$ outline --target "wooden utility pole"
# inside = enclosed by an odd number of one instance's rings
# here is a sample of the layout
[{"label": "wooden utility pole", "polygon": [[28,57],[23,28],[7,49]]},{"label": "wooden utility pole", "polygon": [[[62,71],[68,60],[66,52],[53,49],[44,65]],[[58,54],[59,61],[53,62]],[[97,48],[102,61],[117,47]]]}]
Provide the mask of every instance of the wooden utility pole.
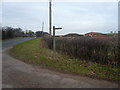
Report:
[{"label": "wooden utility pole", "polygon": [[52,22],[52,8],[51,5],[52,7],[51,0],[49,2],[49,34],[51,35]]},{"label": "wooden utility pole", "polygon": [[43,37],[44,29],[44,22],[42,22],[42,35]]},{"label": "wooden utility pole", "polygon": [[63,28],[55,28],[55,26],[53,26],[53,48],[54,52],[56,49],[55,36],[55,30],[61,29]]}]

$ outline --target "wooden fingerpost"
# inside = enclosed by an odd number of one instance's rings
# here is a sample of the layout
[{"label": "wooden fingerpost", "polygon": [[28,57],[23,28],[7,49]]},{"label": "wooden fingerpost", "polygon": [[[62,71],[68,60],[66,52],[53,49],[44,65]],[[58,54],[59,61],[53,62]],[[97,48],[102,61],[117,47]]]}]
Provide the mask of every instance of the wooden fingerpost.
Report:
[{"label": "wooden fingerpost", "polygon": [[56,51],[56,47],[55,36],[55,30],[61,29],[63,28],[55,28],[55,26],[53,26],[53,50]]}]

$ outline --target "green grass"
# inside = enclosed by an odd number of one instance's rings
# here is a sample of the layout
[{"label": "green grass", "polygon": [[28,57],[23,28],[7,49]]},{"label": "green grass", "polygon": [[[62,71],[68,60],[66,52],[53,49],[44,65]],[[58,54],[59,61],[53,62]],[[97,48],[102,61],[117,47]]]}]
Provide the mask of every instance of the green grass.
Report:
[{"label": "green grass", "polygon": [[56,52],[54,52],[51,50],[47,48],[44,48],[40,47],[42,46],[42,40],[43,42],[42,38],[38,38],[28,41],[24,42],[13,47],[10,51],[10,53],[18,58],[19,58],[24,61],[28,63],[30,63],[36,65],[40,65],[38,66],[44,67],[55,70],[69,73],[77,74],[85,76],[95,77],[105,79],[112,80],[116,80],[120,79],[118,76],[118,68],[112,68],[111,66],[107,65],[101,65],[96,63],[84,61],[82,59],[82,61],[78,59],[74,59],[68,58],[70,57]]}]

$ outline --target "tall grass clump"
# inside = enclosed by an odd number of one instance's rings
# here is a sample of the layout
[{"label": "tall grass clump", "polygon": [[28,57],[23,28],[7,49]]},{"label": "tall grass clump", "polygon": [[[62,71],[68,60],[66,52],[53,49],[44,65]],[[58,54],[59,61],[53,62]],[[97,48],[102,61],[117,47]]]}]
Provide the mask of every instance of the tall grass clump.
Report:
[{"label": "tall grass clump", "polygon": [[[71,57],[78,58],[79,60],[83,60],[95,62],[101,64],[106,64],[104,65],[108,64],[113,66],[117,66],[118,65],[118,61],[119,57],[118,56],[118,52],[120,47],[118,45],[118,37],[97,37],[91,38],[93,37],[87,37],[83,36],[83,37],[72,38],[62,37],[56,37],[56,50],[57,52],[61,52],[70,56]],[[52,49],[53,42],[53,38],[51,37],[46,37],[48,36],[44,37],[44,40],[50,49]]]}]

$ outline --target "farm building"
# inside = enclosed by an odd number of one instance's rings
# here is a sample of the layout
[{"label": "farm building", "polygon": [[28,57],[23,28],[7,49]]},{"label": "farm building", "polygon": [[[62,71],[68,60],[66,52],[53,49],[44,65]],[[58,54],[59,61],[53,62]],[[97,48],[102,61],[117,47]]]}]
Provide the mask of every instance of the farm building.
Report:
[{"label": "farm building", "polygon": [[106,34],[95,32],[88,32],[90,33],[86,33],[85,36],[96,37],[106,37],[108,35]]},{"label": "farm building", "polygon": [[40,37],[44,35],[49,35],[49,33],[41,31],[37,31],[36,34],[37,37]]}]

